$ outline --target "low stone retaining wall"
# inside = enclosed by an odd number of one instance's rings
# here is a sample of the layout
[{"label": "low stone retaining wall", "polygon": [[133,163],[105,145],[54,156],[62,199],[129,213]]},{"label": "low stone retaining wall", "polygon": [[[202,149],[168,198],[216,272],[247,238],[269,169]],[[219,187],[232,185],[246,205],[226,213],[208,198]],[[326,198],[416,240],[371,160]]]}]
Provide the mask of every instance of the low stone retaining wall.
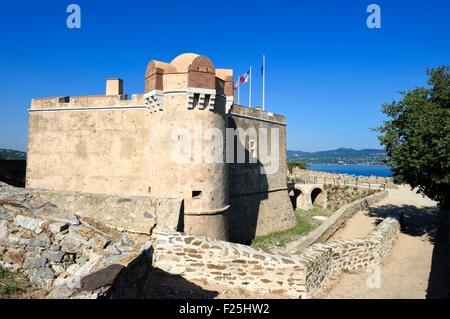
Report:
[{"label": "low stone retaining wall", "polygon": [[388,193],[387,191],[382,191],[366,197],[344,205],[335,212],[318,227],[309,234],[297,245],[288,252],[291,253],[296,253],[304,250],[315,243],[325,242],[327,240],[338,230],[345,225],[346,221],[354,215],[358,211],[366,208],[387,197]]},{"label": "low stone retaining wall", "polygon": [[167,272],[180,275],[189,280],[205,280],[234,288],[239,287],[250,290],[256,290],[261,292],[281,294],[291,298],[309,298],[314,297],[328,280],[343,270],[361,270],[380,262],[392,246],[400,229],[397,216],[385,219],[379,226],[366,237],[362,239],[339,241],[313,245],[301,254],[281,255],[266,253],[261,250],[246,246],[207,239],[207,238],[178,235],[158,235],[154,246],[153,265]]},{"label": "low stone retaining wall", "polygon": [[267,293],[283,294],[288,297],[297,298],[305,295],[305,271],[301,257],[296,255],[286,256],[267,253],[249,246],[220,241],[212,240],[205,237],[195,237],[179,234],[177,235],[158,235],[155,240],[153,259],[154,266],[172,274],[180,275],[189,280],[203,280],[224,285],[233,288],[239,288]]},{"label": "low stone retaining wall", "polygon": [[400,231],[400,216],[393,216],[385,219],[366,237],[359,239],[333,241],[325,243],[314,244],[301,254],[305,262],[306,274],[306,285],[305,289],[309,296],[314,296],[322,292],[324,285],[331,279],[342,271],[360,271],[372,266],[380,263],[393,246]]}]

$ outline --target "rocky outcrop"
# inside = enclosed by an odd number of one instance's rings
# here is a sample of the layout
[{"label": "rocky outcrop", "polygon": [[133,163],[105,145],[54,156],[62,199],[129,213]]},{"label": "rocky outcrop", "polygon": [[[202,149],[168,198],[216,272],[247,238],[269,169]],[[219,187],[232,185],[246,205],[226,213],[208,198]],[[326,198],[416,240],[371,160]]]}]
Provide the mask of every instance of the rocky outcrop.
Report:
[{"label": "rocky outcrop", "polygon": [[101,288],[107,289],[121,270],[130,262],[138,257],[142,252],[151,249],[150,236],[119,232],[92,218],[79,216],[59,207],[28,190],[16,188],[0,182],[0,266],[20,271],[28,277],[32,285],[49,292],[48,298],[91,297],[97,297],[101,292]]}]

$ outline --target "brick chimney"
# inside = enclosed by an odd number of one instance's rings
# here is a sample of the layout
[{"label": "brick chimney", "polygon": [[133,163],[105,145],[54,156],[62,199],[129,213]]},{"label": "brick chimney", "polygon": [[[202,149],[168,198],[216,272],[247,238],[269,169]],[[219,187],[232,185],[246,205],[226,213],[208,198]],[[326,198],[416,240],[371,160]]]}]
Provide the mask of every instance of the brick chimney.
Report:
[{"label": "brick chimney", "polygon": [[123,93],[123,80],[118,78],[113,78],[115,79],[107,79],[106,84],[106,95],[122,95]]}]

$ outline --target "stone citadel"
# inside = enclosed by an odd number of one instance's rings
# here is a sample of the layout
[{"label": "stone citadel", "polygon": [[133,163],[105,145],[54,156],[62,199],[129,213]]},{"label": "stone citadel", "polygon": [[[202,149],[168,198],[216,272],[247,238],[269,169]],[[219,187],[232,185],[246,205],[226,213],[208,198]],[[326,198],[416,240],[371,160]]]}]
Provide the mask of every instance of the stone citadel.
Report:
[{"label": "stone citadel", "polygon": [[[178,214],[177,231],[224,240],[247,243],[256,236],[290,228],[295,224],[293,209],[289,199],[286,181],[286,124],[284,116],[254,108],[243,107],[234,103],[233,71],[229,69],[216,69],[208,57],[189,53],[180,55],[170,62],[150,61],[145,72],[144,94],[124,94],[122,79],[108,79],[106,85],[106,94],[98,96],[63,96],[33,99],[29,110],[28,149],[26,187],[31,189],[116,195],[149,197],[155,199],[179,199],[179,204],[170,206],[171,213]],[[181,129],[195,135],[194,128],[199,121],[203,133],[213,129],[223,134],[218,134],[226,148],[237,149],[237,144],[245,149],[246,163],[239,163],[236,152],[232,152],[235,160],[209,163],[200,161],[178,163],[173,160],[172,151],[177,139],[173,132]],[[270,153],[279,155],[269,163],[263,163],[258,153],[261,137],[260,128],[277,131],[277,150],[272,149]],[[226,133],[226,129],[235,129],[236,136],[230,141]],[[269,174],[261,173],[269,170],[275,159],[278,170]],[[208,148],[208,141],[203,141],[203,149]],[[253,129],[257,135],[246,134]],[[253,162],[248,159],[253,156],[258,159]]]}]

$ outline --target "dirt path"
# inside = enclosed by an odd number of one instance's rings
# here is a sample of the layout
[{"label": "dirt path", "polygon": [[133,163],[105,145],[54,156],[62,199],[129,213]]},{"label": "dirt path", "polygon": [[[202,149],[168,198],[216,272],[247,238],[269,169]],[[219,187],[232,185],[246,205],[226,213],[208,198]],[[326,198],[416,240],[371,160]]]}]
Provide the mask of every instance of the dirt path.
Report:
[{"label": "dirt path", "polygon": [[325,294],[324,298],[442,298],[448,296],[448,223],[448,213],[438,211],[434,202],[417,194],[402,186],[398,189],[389,191],[389,196],[373,207],[365,211],[357,212],[344,228],[336,233],[330,240],[356,238],[367,235],[376,225],[390,213],[400,211],[404,213],[404,227],[391,251],[380,266],[380,288],[369,288],[366,282],[371,273],[344,274],[333,284],[331,289]]}]

